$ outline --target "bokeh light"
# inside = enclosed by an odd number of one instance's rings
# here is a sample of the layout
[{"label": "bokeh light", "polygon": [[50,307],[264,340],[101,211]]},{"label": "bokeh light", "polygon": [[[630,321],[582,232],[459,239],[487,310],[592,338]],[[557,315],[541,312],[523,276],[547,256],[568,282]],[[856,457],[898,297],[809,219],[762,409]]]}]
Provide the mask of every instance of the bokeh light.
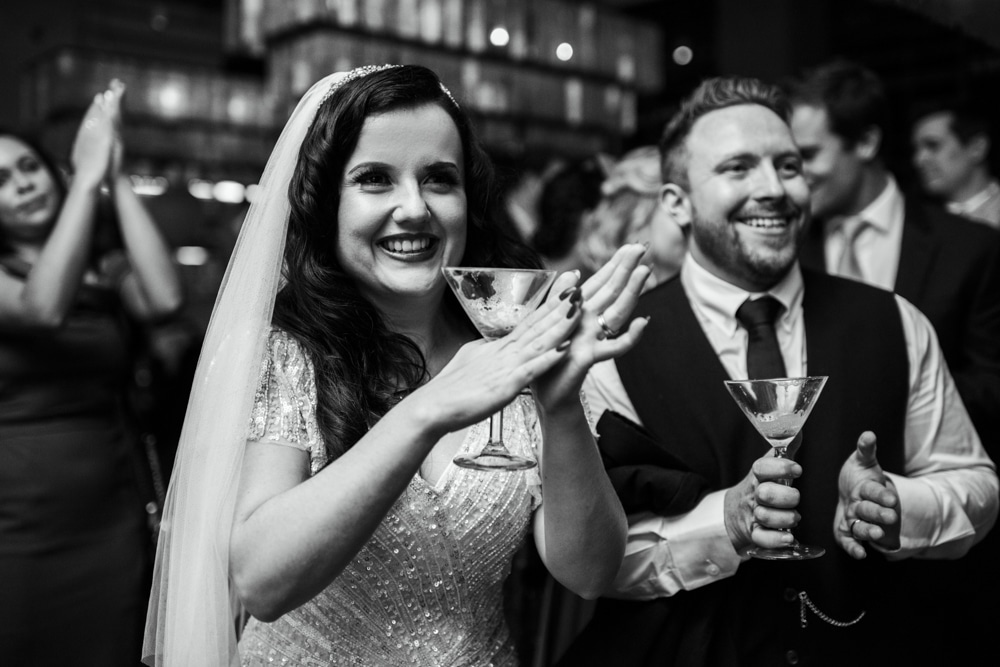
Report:
[{"label": "bokeh light", "polygon": [[510,36],[507,30],[502,27],[497,27],[492,30],[489,37],[491,44],[498,47],[504,47],[510,42]]},{"label": "bokeh light", "polygon": [[690,47],[682,45],[675,48],[672,55],[673,60],[677,65],[684,66],[689,64],[693,59],[693,51]]}]

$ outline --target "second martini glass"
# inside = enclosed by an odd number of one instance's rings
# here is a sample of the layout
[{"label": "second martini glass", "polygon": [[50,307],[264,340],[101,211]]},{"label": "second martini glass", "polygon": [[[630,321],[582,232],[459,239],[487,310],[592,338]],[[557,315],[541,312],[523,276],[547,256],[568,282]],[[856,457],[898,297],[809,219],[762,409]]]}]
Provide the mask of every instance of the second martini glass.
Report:
[{"label": "second martini glass", "polygon": [[[557,272],[552,270],[516,269],[469,267],[443,267],[443,274],[462,307],[479,332],[487,339],[498,339],[508,334],[537,307],[554,281]],[[457,466],[482,470],[522,470],[537,466],[537,461],[510,453],[503,441],[503,412],[502,408],[490,417],[490,437],[484,449],[476,455],[459,455],[453,460]]]},{"label": "second martini glass", "polygon": [[[725,385],[736,402],[757,430],[770,444],[776,457],[788,458],[787,449],[802,428],[829,376],[806,377],[735,381],[726,381]],[[801,544],[796,539],[790,546],[773,549],[755,547],[748,550],[749,555],[759,558],[774,560],[799,560],[815,558],[825,554],[825,548]],[[791,485],[790,480],[783,480],[785,484]]]}]

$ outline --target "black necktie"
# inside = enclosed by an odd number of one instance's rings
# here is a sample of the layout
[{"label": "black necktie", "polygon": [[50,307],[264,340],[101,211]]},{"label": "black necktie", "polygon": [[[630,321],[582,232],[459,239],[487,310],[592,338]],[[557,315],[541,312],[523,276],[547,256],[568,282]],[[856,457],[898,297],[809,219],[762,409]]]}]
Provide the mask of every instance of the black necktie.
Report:
[{"label": "black necktie", "polygon": [[748,332],[747,367],[749,379],[768,379],[785,377],[786,373],[783,360],[774,329],[774,322],[783,307],[777,300],[769,296],[765,296],[756,300],[746,300],[736,312],[737,319]]}]

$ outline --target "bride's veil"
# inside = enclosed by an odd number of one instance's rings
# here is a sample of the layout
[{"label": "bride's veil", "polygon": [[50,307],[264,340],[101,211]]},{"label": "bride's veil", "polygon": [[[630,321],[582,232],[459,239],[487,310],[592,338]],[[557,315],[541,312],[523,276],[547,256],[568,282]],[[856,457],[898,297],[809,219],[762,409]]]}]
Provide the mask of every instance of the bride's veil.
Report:
[{"label": "bride's veil", "polygon": [[307,91],[291,115],[269,159],[225,273],[203,344],[192,388],[164,510],[153,575],[142,654],[144,663],[161,667],[224,667],[238,664],[235,620],[239,608],[230,593],[228,574],[229,539],[249,417],[270,324],[276,291],[279,285],[289,209],[288,189],[300,148],[320,104],[346,74],[336,73],[324,78]]}]

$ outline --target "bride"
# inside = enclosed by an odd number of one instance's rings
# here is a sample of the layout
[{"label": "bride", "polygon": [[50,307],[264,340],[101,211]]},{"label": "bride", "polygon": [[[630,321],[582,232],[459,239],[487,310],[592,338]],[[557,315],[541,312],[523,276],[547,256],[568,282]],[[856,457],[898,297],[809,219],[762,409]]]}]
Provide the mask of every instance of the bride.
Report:
[{"label": "bride", "polygon": [[[639,263],[645,248],[628,245],[582,286],[573,272],[558,277],[546,301],[509,335],[493,342],[481,339],[446,287],[443,266],[538,267],[537,257],[507,233],[496,215],[497,193],[488,159],[473,135],[466,115],[432,71],[419,66],[385,65],[329,76],[306,93],[277,143],[230,264],[203,349],[165,510],[143,655],[150,665],[517,665],[516,654],[503,618],[502,587],[516,550],[530,531],[545,565],[559,582],[583,597],[597,597],[612,582],[624,553],[626,518],[603,469],[579,389],[591,364],[622,354],[638,340],[646,321],[629,319],[649,270]],[[455,467],[454,455],[483,447],[488,415],[506,406],[508,447],[540,464],[531,470],[487,472]],[[245,626],[233,622],[241,607],[250,617]]]}]

